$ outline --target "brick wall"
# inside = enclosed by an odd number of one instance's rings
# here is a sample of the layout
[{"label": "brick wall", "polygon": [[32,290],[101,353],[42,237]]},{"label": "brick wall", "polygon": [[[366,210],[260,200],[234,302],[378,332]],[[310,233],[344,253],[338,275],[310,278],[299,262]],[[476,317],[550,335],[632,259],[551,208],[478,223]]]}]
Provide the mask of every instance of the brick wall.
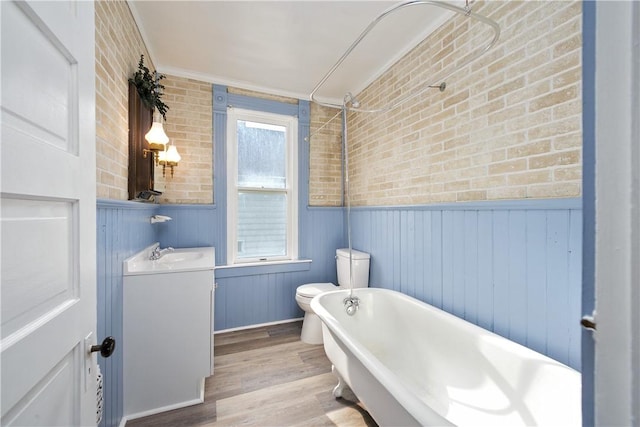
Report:
[{"label": "brick wall", "polygon": [[166,117],[165,130],[171,141],[176,147],[182,158],[171,177],[170,171],[167,167],[164,178],[162,172],[162,167],[157,167],[155,175],[155,188],[163,193],[160,197],[160,203],[179,203],[188,204],[213,203],[213,172],[212,168],[213,152],[212,127],[212,84],[195,80],[168,75],[162,82],[165,87],[162,99],[169,107]]},{"label": "brick wall", "polygon": [[128,200],[128,80],[136,70],[141,54],[145,54],[145,64],[152,70],[153,65],[128,6],[125,1],[99,1],[95,3],[96,77],[96,131],[97,197],[120,200]]},{"label": "brick wall", "polygon": [[[351,114],[349,118],[352,199],[355,205],[384,205],[512,198],[574,197],[581,194],[581,2],[546,2],[492,2],[474,5],[474,10],[496,19],[501,24],[502,34],[499,43],[487,54],[447,79],[448,88],[444,93],[434,90],[392,112],[382,115]],[[154,69],[126,2],[102,1],[96,3],[96,67],[97,193],[99,198],[127,200],[128,136],[127,79],[135,72],[140,53],[145,54],[147,66]],[[183,157],[173,179],[157,175],[157,185],[164,193],[162,203],[212,203],[211,85],[207,83],[170,76],[165,81],[165,101],[170,107],[165,129]],[[486,40],[487,33],[468,23],[465,17],[457,17],[445,24],[358,96],[364,104],[375,98],[390,99],[396,93],[409,91],[426,76],[437,76],[438,70],[447,69],[473,46]],[[318,131],[337,111],[312,104],[310,151],[310,205],[335,206],[340,204],[341,173],[340,116]],[[231,88],[231,92],[291,102],[296,100]]]},{"label": "brick wall", "polygon": [[[396,205],[498,199],[576,197],[581,195],[581,3],[577,1],[515,1],[505,2],[474,3],[474,11],[493,18],[501,25],[501,40],[487,54],[456,72],[447,79],[447,90],[442,93],[434,89],[391,112],[380,114],[351,113],[348,121],[352,202],[357,205]],[[465,16],[456,16],[409,53],[358,96],[363,105],[370,107],[414,90],[419,83],[452,69],[472,48],[486,41],[489,33],[482,24],[470,22]]]},{"label": "brick wall", "polygon": [[342,190],[342,116],[339,109],[324,107],[312,102],[310,110],[310,156],[309,187],[309,204],[313,206],[340,206],[342,202],[341,194]]},{"label": "brick wall", "polygon": [[[128,79],[136,72],[140,54],[145,54],[145,65],[153,71],[154,67],[126,1],[101,1],[96,3],[96,119],[97,197],[127,201],[128,195],[127,183],[128,175]],[[183,157],[171,179],[169,169],[166,177],[162,177],[162,168],[156,168],[156,189],[164,192],[159,201],[163,203],[212,203],[212,93],[211,84],[170,76],[163,80],[165,91],[163,99],[170,108],[165,125],[166,132]]]},{"label": "brick wall", "polygon": [[[128,80],[137,69],[140,54],[145,54],[145,64],[153,70],[154,66],[126,2],[122,1],[96,1],[96,118],[97,198],[127,200],[128,158]],[[156,188],[164,193],[159,198],[160,203],[213,203],[212,86],[208,83],[169,75],[163,82],[165,89],[163,100],[170,107],[165,125],[165,131],[177,148],[182,157],[172,179],[168,168],[164,178],[160,167],[156,169]],[[339,138],[340,122],[338,118],[314,137],[311,146],[311,169],[310,196],[311,204],[335,206],[340,204],[340,143]],[[297,104],[295,99],[229,87],[229,92]],[[312,106],[311,114],[312,128],[321,126],[328,113],[322,107]]]},{"label": "brick wall", "polygon": [[[140,54],[145,54],[145,64],[153,71],[154,66],[126,2],[122,1],[98,1],[95,8],[96,30],[96,117],[97,197],[118,200],[127,200],[128,158],[128,80],[137,69]],[[162,177],[162,167],[156,170],[156,189],[161,190],[160,203],[213,203],[213,192],[212,89],[209,83],[169,75],[163,82],[166,91],[163,99],[169,107],[165,130],[183,158],[171,178],[169,169]],[[310,204],[320,206],[335,206],[340,204],[341,157],[340,134],[340,117],[337,118],[311,139],[310,147],[311,155]],[[336,113],[312,104],[311,113],[311,133]],[[297,104],[295,99],[230,87],[229,92]]]}]

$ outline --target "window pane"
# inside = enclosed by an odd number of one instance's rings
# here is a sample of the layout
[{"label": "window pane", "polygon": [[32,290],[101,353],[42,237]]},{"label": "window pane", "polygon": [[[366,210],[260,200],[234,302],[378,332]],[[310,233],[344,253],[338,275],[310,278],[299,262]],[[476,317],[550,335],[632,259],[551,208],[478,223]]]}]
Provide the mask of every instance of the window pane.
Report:
[{"label": "window pane", "polygon": [[238,155],[238,186],[244,187],[285,188],[286,184],[285,150],[286,146],[286,127],[241,120],[237,120]]},{"label": "window pane", "polygon": [[287,254],[286,201],[286,195],[281,193],[238,192],[238,231],[237,248],[238,258],[253,258],[275,256],[283,256]]}]

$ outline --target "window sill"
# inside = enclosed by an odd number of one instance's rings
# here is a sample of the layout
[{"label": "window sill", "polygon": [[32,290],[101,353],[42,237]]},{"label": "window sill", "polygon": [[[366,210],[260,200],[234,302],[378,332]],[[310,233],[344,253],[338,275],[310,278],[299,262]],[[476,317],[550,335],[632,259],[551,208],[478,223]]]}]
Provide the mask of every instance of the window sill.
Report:
[{"label": "window sill", "polygon": [[312,260],[308,259],[302,259],[298,260],[291,260],[253,263],[229,265],[215,266],[215,278],[224,278],[248,276],[265,274],[282,273],[305,271],[309,271]]}]

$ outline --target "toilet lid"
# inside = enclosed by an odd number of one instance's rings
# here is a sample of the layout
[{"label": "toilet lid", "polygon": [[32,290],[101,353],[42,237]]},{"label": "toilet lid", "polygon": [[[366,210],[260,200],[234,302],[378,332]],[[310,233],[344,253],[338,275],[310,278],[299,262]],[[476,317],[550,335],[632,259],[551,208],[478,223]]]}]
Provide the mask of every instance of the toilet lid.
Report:
[{"label": "toilet lid", "polygon": [[338,287],[331,283],[310,283],[312,284],[307,284],[297,287],[296,293],[301,296],[308,297],[314,297],[321,293],[339,289]]}]

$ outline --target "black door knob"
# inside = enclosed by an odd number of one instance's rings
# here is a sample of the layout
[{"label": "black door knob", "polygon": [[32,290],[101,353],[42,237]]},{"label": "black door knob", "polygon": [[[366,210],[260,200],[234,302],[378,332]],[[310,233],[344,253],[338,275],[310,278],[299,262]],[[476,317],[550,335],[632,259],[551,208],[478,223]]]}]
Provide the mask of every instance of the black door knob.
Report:
[{"label": "black door knob", "polygon": [[111,336],[106,337],[100,345],[93,345],[90,350],[91,352],[95,352],[99,351],[102,357],[106,358],[111,356],[115,349],[116,343],[115,339]]}]

